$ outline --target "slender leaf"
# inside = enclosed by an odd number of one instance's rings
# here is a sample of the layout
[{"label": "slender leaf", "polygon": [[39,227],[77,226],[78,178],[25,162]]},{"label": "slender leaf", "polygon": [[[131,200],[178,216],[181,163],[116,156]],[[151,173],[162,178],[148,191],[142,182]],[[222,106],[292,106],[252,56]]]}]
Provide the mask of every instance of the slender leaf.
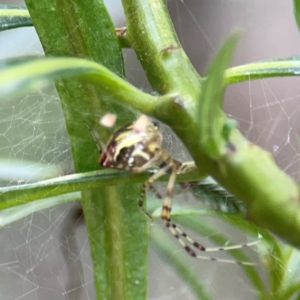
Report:
[{"label": "slender leaf", "polygon": [[[85,200],[83,198],[84,215],[89,215],[88,225],[88,231],[94,265],[94,272],[97,294],[106,299],[145,299],[147,288],[146,280],[147,266],[144,254],[147,254],[147,242],[148,238],[147,227],[142,225],[146,220],[146,216],[142,213],[137,204],[137,199],[134,193],[139,193],[140,189],[137,185],[128,184],[117,189],[116,186],[111,186],[104,191],[108,193],[99,198],[99,193],[96,189],[87,190],[97,193],[98,202],[94,201],[92,196],[88,196],[88,192],[84,193]],[[123,197],[118,197],[121,190]],[[139,254],[142,250],[143,255]]]},{"label": "slender leaf", "polygon": [[202,93],[198,103],[198,122],[200,131],[199,135],[200,135],[201,142],[208,156],[214,159],[218,158],[226,152],[227,137],[229,133],[225,133],[225,129],[230,131],[230,128],[226,129],[225,127],[228,122],[226,117],[221,111],[221,107],[224,89],[224,83],[223,74],[230,61],[234,49],[238,39],[238,35],[234,33],[226,42],[218,54],[208,72],[208,76],[202,85]]},{"label": "slender leaf", "polygon": [[62,194],[57,196],[46,198],[42,200],[38,200],[28,203],[5,209],[0,211],[0,227],[2,227],[34,213],[51,207],[71,201],[79,200],[81,197],[81,192],[74,192],[67,194]]},{"label": "slender leaf", "polygon": [[231,68],[226,71],[224,75],[226,84],[231,84],[239,82],[257,79],[268,78],[272,77],[295,76],[300,76],[300,58],[298,54],[296,56],[278,59],[263,61],[239,66]]},{"label": "slender leaf", "polygon": [[0,32],[3,31],[10,29],[18,28],[22,27],[33,26],[33,24],[28,11],[26,8],[18,6],[6,5],[0,4]]},{"label": "slender leaf", "polygon": [[293,1],[294,5],[294,13],[296,22],[299,30],[300,30],[300,4],[299,0],[295,0]]},{"label": "slender leaf", "polygon": [[146,177],[144,173],[136,177],[137,181],[135,181],[133,175],[129,175],[128,173],[118,173],[115,171],[110,172],[98,171],[91,171],[93,172],[88,172],[59,177],[30,184],[6,187],[0,189],[0,209],[7,208],[41,199],[68,193],[109,185],[113,185],[117,183],[126,183],[130,180],[133,182],[140,182],[145,181]]},{"label": "slender leaf", "polygon": [[6,182],[10,181],[17,182],[20,184],[31,182],[37,182],[35,181],[61,176],[61,169],[56,165],[51,165],[29,161],[14,159],[6,159],[0,158],[0,179]]},{"label": "slender leaf", "polygon": [[292,285],[291,284],[287,291],[284,291],[286,292],[282,294],[282,299],[299,299],[300,291],[300,282],[298,282],[296,283]]},{"label": "slender leaf", "polygon": [[[0,65],[0,90],[1,101],[6,101],[10,99],[7,96],[19,95],[26,92],[42,88],[52,79],[76,77],[80,78],[84,82],[94,83],[101,97],[107,101],[114,100],[127,104],[136,105],[145,111],[149,112],[154,109],[155,104],[159,98],[142,92],[113,73],[103,66],[94,62],[88,60],[75,58],[53,58],[28,57],[24,58],[20,58],[3,61]],[[89,137],[90,134],[83,120],[83,127],[81,129],[83,135]],[[122,90],[122,93],[118,93],[117,90]],[[108,106],[104,113],[109,111]],[[95,148],[95,144],[93,141],[93,148]],[[87,120],[90,116],[88,114]]]},{"label": "slender leaf", "polygon": [[[62,194],[85,190],[103,186],[107,186],[119,184],[136,183],[143,183],[152,173],[133,174],[126,172],[111,170],[102,170],[100,171],[95,171],[79,173],[72,175],[63,176],[34,183],[14,186],[0,188],[0,209],[7,208],[45,198]],[[186,181],[196,179],[199,175],[196,173],[180,175],[178,179],[182,181]],[[169,179],[165,176],[160,179],[160,181],[165,181]]]},{"label": "slender leaf", "polygon": [[[97,295],[97,299],[121,299],[136,295],[136,299],[144,299],[146,294],[147,246],[146,221],[136,205],[135,211],[129,214],[135,221],[126,222],[127,204],[123,198],[130,194],[131,200],[137,201],[139,188],[128,185],[118,185],[114,187],[87,188],[82,190],[82,203],[85,221],[88,233],[94,267],[94,278]],[[119,81],[125,83],[119,78],[124,76],[123,60],[120,46],[113,25],[102,0],[94,1],[76,0],[72,1],[26,0],[27,6],[46,54],[51,56],[82,57],[101,64],[110,70],[110,75]],[[109,112],[118,115],[117,125],[123,124],[134,119],[134,113],[115,102],[106,100],[111,100],[110,96],[116,92],[117,85],[108,94],[110,98],[104,99],[102,91],[108,91],[106,86],[102,86],[102,90],[89,82],[76,78],[56,81],[56,87],[60,96],[67,129],[69,135],[74,165],[76,172],[85,172],[94,170],[98,168],[98,151],[92,136],[87,129],[86,125],[100,132],[103,139],[108,138],[109,132],[98,125],[100,117]],[[137,227],[141,229],[132,236],[131,244],[128,233],[133,231]],[[131,251],[132,243],[139,246],[135,250],[135,255],[128,255]],[[134,284],[138,278],[141,285]]]}]

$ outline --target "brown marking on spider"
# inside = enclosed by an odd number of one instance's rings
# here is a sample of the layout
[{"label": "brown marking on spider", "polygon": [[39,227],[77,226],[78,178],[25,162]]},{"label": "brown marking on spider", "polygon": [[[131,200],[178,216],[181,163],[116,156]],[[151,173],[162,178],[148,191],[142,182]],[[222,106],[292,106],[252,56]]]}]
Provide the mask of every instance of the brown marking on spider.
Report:
[{"label": "brown marking on spider", "polygon": [[171,207],[167,207],[169,206],[164,205],[162,209],[166,211],[167,212],[171,212]]},{"label": "brown marking on spider", "polygon": [[187,253],[193,257],[196,257],[196,253],[189,247],[187,246],[186,245],[184,249],[188,252]]},{"label": "brown marking on spider", "polygon": [[205,247],[198,243],[199,242],[194,242],[193,244],[198,250],[202,251],[206,251]]}]

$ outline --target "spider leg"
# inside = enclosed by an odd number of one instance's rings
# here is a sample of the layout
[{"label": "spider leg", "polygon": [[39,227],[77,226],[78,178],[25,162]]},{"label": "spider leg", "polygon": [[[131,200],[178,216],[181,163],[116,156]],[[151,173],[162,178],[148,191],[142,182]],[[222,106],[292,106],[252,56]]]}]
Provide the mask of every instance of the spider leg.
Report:
[{"label": "spider leg", "polygon": [[152,184],[151,183],[148,187],[148,188],[154,195],[157,199],[163,199],[162,195],[160,194]]},{"label": "spider leg", "polygon": [[256,266],[256,264],[254,263],[243,261],[225,259],[217,258],[210,257],[197,255],[196,257],[197,259],[213,261],[217,262],[226,263],[242,265],[247,266]]},{"label": "spider leg", "polygon": [[190,243],[199,250],[205,252],[220,251],[225,250],[223,251],[229,250],[238,249],[255,245],[259,243],[261,241],[257,241],[249,243],[239,245],[235,245],[226,247],[212,248],[206,248],[202,245],[190,237],[184,232],[174,223],[173,222],[164,220],[166,227],[168,227],[172,234],[186,251],[189,255],[198,259],[205,260],[227,263],[243,265],[249,266],[253,266],[257,265],[254,263],[243,261],[225,259],[198,255],[179,237],[182,236]]},{"label": "spider leg", "polygon": [[[171,222],[171,201],[172,193],[174,188],[177,172],[177,170],[175,166],[173,166],[171,174],[169,179],[165,196],[163,202],[161,217],[165,225],[170,231],[172,234],[178,241],[181,245],[187,252],[190,256],[197,257],[196,253],[180,238],[180,234],[181,235],[186,238],[188,237],[185,233],[178,228],[177,225]],[[198,248],[196,244],[192,244],[199,249],[199,250],[203,248],[204,248],[200,243]]]},{"label": "spider leg", "polygon": [[170,231],[175,238],[177,239],[180,244],[186,251],[189,255],[196,258],[227,263],[239,264],[246,265],[250,266],[255,264],[247,262],[241,261],[222,259],[213,258],[201,256],[197,255],[180,237],[181,236],[183,237],[196,248],[201,251],[210,252],[214,251],[229,250],[237,249],[254,245],[258,243],[259,241],[254,242],[240,245],[235,245],[226,247],[212,248],[206,248],[202,245],[190,237],[175,224],[176,223],[171,222],[171,200],[173,189],[174,189],[177,172],[176,166],[173,166],[169,181],[167,187],[166,193],[163,201],[163,205],[161,217],[165,225]]},{"label": "spider leg", "polygon": [[[148,188],[144,187],[145,183],[144,183],[142,187],[142,191],[140,195],[139,204],[140,207],[145,214],[152,220],[153,220],[152,216],[147,211],[144,207],[145,196],[146,190]],[[156,191],[156,190],[152,184],[149,184],[148,189],[151,190],[158,199],[162,199],[162,197],[160,193]]]},{"label": "spider leg", "polygon": [[[158,170],[155,174],[152,175],[148,180],[143,183],[141,190],[141,192],[139,200],[139,206],[141,206],[142,208],[145,199],[146,191],[150,186],[152,186],[153,182],[163,175],[167,174],[167,169],[168,171],[169,166],[167,166],[163,168]],[[154,187],[151,188],[155,189],[154,188]]]},{"label": "spider leg", "polygon": [[[204,252],[212,252],[225,251],[239,249],[253,246],[259,243],[260,242],[259,240],[252,242],[247,243],[228,246],[222,247],[213,247],[207,248],[202,245],[198,242],[196,241],[183,231],[182,231],[180,227],[170,220],[170,215],[169,217],[170,222],[169,220],[170,225],[177,233],[183,237],[197,249]],[[144,201],[145,197],[145,193],[147,188],[152,191],[156,198],[160,199],[164,198],[162,196],[155,188],[151,183],[147,186],[145,182],[142,188],[144,191],[143,196],[144,197],[140,199],[140,206],[143,206]],[[145,211],[146,214],[151,218],[153,218],[149,214],[149,213]]]},{"label": "spider leg", "polygon": [[222,247],[214,247],[206,248],[198,242],[193,239],[178,227],[175,223],[171,222],[170,221],[170,226],[172,226],[175,231],[182,236],[190,243],[196,248],[201,251],[206,252],[214,252],[223,251],[234,250],[253,246],[259,243],[261,241],[259,240],[252,242],[241,244],[234,245]]},{"label": "spider leg", "polygon": [[[160,169],[154,174],[146,181],[143,184],[141,188],[141,192],[139,200],[139,205],[146,215],[148,215],[152,220],[152,216],[144,209],[144,203],[146,194],[146,190],[149,188],[149,189],[153,189],[156,191],[154,187],[152,186],[153,182],[163,175],[167,174],[167,170],[169,169],[169,166],[163,167],[165,168]],[[161,197],[159,193],[156,192],[158,196],[159,195]]]}]

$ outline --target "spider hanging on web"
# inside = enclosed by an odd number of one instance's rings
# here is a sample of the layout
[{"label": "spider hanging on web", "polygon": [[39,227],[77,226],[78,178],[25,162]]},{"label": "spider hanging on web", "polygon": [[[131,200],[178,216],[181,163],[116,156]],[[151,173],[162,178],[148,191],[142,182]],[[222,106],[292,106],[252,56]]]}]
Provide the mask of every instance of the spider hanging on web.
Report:
[{"label": "spider hanging on web", "polygon": [[[142,186],[139,205],[146,214],[151,217],[144,209],[143,206],[147,189],[152,190],[158,198],[163,198],[163,203],[161,217],[163,222],[180,244],[190,256],[200,259],[229,263],[233,263],[247,265],[255,265],[254,263],[201,256],[196,253],[196,250],[204,252],[209,252],[238,249],[251,246],[256,244],[260,241],[223,247],[210,248],[206,248],[188,235],[183,231],[177,225],[171,221],[171,200],[177,174],[182,174],[190,171],[196,168],[194,162],[181,163],[173,158],[166,152],[162,148],[162,135],[159,130],[158,124],[149,120],[144,114],[137,121],[125,125],[115,131],[111,136],[106,145],[99,150],[100,153],[99,164],[104,167],[125,170],[134,173],[140,173],[150,168],[158,168],[157,172],[152,175]],[[165,196],[161,197],[152,184],[160,177],[167,174],[170,175],[166,191]],[[101,124],[107,127],[113,127],[115,120],[114,116],[109,114],[101,119]],[[194,251],[189,245],[191,245],[196,249]]]}]

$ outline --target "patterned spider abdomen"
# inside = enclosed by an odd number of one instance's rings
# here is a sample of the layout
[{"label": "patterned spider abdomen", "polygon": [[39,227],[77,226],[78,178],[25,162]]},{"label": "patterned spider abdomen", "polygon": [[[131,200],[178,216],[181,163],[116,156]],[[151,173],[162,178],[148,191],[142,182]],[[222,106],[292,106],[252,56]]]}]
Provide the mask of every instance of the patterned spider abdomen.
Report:
[{"label": "patterned spider abdomen", "polygon": [[104,167],[128,170],[132,172],[140,172],[154,165],[156,161],[154,159],[161,150],[162,137],[159,131],[157,124],[147,120],[146,123],[140,126],[135,123],[129,123],[115,131],[109,140],[102,152],[99,159],[99,164]]}]

